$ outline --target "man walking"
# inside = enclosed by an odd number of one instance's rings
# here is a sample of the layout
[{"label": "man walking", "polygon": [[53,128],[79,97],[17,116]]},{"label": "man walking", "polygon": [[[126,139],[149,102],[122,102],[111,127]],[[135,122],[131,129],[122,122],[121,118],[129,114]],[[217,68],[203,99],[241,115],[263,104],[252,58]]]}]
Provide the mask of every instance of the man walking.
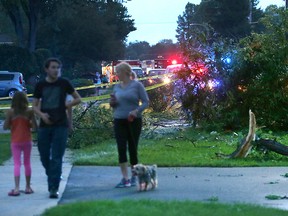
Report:
[{"label": "man walking", "polygon": [[[48,58],[43,66],[46,73],[46,78],[38,83],[35,88],[34,94],[33,107],[34,112],[41,118],[38,133],[38,148],[42,164],[48,177],[48,190],[50,193],[50,198],[58,198],[59,193],[58,192],[62,169],[62,159],[65,151],[68,134],[68,122],[66,113],[66,109],[70,109],[81,102],[81,98],[77,92],[73,87],[68,80],[59,77],[62,64],[61,61],[56,58]],[[67,94],[72,95],[73,99],[72,101],[66,102],[66,98]]]}]

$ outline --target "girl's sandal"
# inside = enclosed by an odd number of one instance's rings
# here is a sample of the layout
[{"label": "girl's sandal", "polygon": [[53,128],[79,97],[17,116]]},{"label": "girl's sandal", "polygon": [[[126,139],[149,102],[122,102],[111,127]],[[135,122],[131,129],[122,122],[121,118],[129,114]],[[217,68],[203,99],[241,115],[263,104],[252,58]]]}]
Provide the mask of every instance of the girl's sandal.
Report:
[{"label": "girl's sandal", "polygon": [[35,192],[30,188],[25,190],[25,194],[31,194]]},{"label": "girl's sandal", "polygon": [[20,194],[20,192],[19,191],[15,191],[13,188],[8,194],[8,196],[19,196]]}]

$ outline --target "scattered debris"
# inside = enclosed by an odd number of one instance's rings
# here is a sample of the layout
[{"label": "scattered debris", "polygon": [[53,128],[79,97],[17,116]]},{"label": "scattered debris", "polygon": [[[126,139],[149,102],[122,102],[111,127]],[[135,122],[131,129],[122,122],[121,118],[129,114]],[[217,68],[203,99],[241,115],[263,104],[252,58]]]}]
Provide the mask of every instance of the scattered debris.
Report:
[{"label": "scattered debris", "polygon": [[263,183],[265,184],[279,184],[279,182],[277,181],[273,182]]},{"label": "scattered debris", "polygon": [[213,131],[209,133],[211,134],[209,135],[214,135],[219,134],[215,131]]},{"label": "scattered debris", "polygon": [[285,175],[280,175],[286,178],[288,178],[288,173],[283,174]]},{"label": "scattered debris", "polygon": [[243,175],[244,174],[240,174],[230,175],[231,174],[223,175],[219,174],[216,176],[221,177],[242,177]]},{"label": "scattered debris", "polygon": [[272,200],[273,200],[288,199],[288,198],[285,194],[285,196],[273,195],[268,195],[264,197],[267,199]]},{"label": "scattered debris", "polygon": [[219,201],[219,198],[217,196],[213,196],[207,199],[207,200],[211,202],[215,202]]}]

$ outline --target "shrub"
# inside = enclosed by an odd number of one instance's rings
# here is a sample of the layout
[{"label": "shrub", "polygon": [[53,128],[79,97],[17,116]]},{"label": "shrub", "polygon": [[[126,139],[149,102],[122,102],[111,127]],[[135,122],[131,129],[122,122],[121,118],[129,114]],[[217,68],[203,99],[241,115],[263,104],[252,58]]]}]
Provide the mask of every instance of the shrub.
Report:
[{"label": "shrub", "polygon": [[270,8],[272,14],[268,14],[261,20],[265,26],[266,30],[263,34],[254,34],[240,41],[240,45],[237,51],[233,74],[232,72],[230,82],[234,88],[232,92],[235,99],[234,104],[235,110],[239,111],[241,116],[248,117],[247,113],[250,108],[256,115],[257,124],[268,127],[269,129],[284,130],[288,129],[287,115],[288,95],[287,86],[288,76],[287,72],[288,64],[287,52],[288,48],[287,41],[287,37],[288,21],[287,10],[279,8]]},{"label": "shrub", "polygon": [[35,85],[32,85],[26,84],[27,93],[29,94],[33,94],[34,93]]},{"label": "shrub", "polygon": [[37,63],[36,63],[34,55],[30,53],[27,49],[22,48],[12,45],[1,45],[0,48],[0,70],[17,71],[22,72],[24,76],[25,80],[27,78],[34,73],[35,73],[35,68],[37,68]]},{"label": "shrub", "polygon": [[46,49],[42,49],[44,48],[35,50],[34,54],[36,63],[37,63],[37,67],[34,72],[39,75],[44,72],[43,69],[43,65],[46,59],[53,56],[50,50]]},{"label": "shrub", "polygon": [[77,149],[88,146],[97,144],[103,141],[112,137],[113,135],[113,125],[112,110],[95,105],[95,102],[90,102],[86,107],[82,106],[77,106],[73,111],[74,131],[68,142],[68,146],[73,149]]},{"label": "shrub", "polygon": [[154,89],[150,91],[148,91],[149,101],[150,106],[154,112],[162,112],[168,109],[168,108],[171,104],[173,95],[173,84],[168,84],[170,85],[166,85],[159,88]]},{"label": "shrub", "polygon": [[75,64],[74,68],[73,68],[75,73],[79,76],[79,75],[81,76],[87,74],[87,72],[93,72],[95,74],[96,71],[100,71],[101,68],[95,63],[95,61],[89,58],[81,57],[83,58],[78,59],[78,60]]},{"label": "shrub", "polygon": [[[82,87],[87,86],[94,85],[93,81],[88,79],[75,79],[71,81],[72,83],[75,88],[78,87]],[[81,97],[85,97],[90,95],[95,94],[95,88],[90,88],[88,89],[78,90],[78,91],[81,96]]]}]

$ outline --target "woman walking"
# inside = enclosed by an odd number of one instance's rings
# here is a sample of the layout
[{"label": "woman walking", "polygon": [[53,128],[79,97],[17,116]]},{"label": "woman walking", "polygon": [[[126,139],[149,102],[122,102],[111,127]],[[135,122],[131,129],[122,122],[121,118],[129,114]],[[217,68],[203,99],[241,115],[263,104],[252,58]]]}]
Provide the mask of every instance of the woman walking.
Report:
[{"label": "woman walking", "polygon": [[[119,163],[122,175],[122,178],[119,184],[116,185],[116,188],[121,188],[128,187],[136,185],[136,177],[133,173],[133,166],[138,163],[138,143],[142,127],[142,121],[141,114],[148,106],[149,101],[147,93],[143,85],[139,82],[135,80],[131,80],[132,69],[128,63],[122,62],[116,66],[116,72],[118,77],[120,81],[120,84],[115,85],[113,92],[111,95],[110,104],[113,108],[114,126],[115,135],[117,144]],[[130,181],[128,171],[128,166],[127,149],[128,149],[131,168],[132,176]]]}]

